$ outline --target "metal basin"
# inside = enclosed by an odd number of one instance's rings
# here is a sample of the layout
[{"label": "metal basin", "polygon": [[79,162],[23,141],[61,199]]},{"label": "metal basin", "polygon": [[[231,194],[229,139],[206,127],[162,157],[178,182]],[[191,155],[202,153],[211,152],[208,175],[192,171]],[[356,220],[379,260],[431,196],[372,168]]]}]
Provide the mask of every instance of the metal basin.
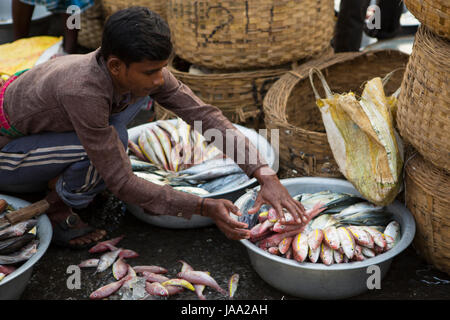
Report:
[{"label": "metal basin", "polygon": [[[26,287],[32,274],[34,264],[44,255],[50,244],[52,236],[52,227],[50,221],[46,215],[42,215],[38,217],[37,232],[37,236],[40,242],[39,243],[37,251],[29,260],[24,263],[15,271],[4,278],[0,283],[0,300],[12,300],[19,299]],[[18,209],[26,206],[30,204],[29,202],[10,196],[0,194],[0,198],[5,200],[15,208]]]},{"label": "metal basin", "polygon": [[[180,229],[195,228],[208,226],[214,224],[213,220],[209,218],[197,215],[193,215],[190,220],[174,216],[170,216],[166,215],[162,216],[150,215],[137,205],[127,204],[128,210],[139,219],[152,225],[165,228]],[[266,160],[270,167],[275,170],[279,169],[275,165],[275,161],[276,157],[273,149],[268,141],[254,130],[235,124],[233,125],[244,134],[257,148],[260,153]],[[202,197],[221,199],[227,199],[234,202],[239,197],[245,193],[247,188],[253,187],[257,185],[257,180],[253,178],[245,183],[227,190],[211,193]],[[153,122],[151,123],[145,124],[129,129],[128,132],[130,140],[136,143],[142,130],[147,127],[151,127],[157,123]],[[172,119],[167,121],[169,121],[175,124],[176,120]]]},{"label": "metal basin", "polygon": [[[368,267],[376,265],[380,268],[380,276],[382,280],[390,268],[392,259],[408,247],[414,238],[415,230],[414,218],[404,205],[397,201],[387,207],[392,212],[396,221],[401,225],[401,238],[395,247],[384,253],[364,261],[339,264],[327,266],[321,263],[316,264],[308,262],[299,263],[294,260],[289,260],[269,253],[259,248],[247,240],[240,240],[247,249],[252,266],[264,281],[283,292],[298,297],[312,299],[342,299],[358,295],[368,290],[367,283],[368,279],[374,272],[368,272]],[[321,178],[312,178],[307,177],[280,180],[292,196],[306,192],[316,192],[327,190],[338,192],[344,192],[361,196],[350,182],[341,179]],[[241,208],[251,195],[246,193],[236,201],[235,205]],[[233,214],[234,219],[238,217]]]}]

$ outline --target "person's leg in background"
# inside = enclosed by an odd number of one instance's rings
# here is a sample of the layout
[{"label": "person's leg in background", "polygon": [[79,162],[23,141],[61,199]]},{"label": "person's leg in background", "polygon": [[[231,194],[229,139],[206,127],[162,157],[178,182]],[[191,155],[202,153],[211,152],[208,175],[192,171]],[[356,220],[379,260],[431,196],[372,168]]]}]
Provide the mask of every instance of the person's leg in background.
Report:
[{"label": "person's leg in background", "polygon": [[378,40],[394,38],[401,30],[400,18],[403,11],[403,0],[378,0],[377,5],[380,9],[380,14],[381,18],[380,25],[381,29],[374,29],[370,30],[367,28],[365,28],[365,32],[371,37],[377,38]]},{"label": "person's leg in background", "polygon": [[64,32],[63,49],[65,53],[69,54],[73,54],[77,53],[78,43],[77,41],[78,37],[78,29],[69,29],[67,26],[67,21],[71,15],[62,13],[60,18],[62,23],[64,27]]},{"label": "person's leg in background", "polygon": [[24,3],[19,0],[12,0],[12,16],[13,20],[14,38],[16,40],[27,37],[29,33],[32,15],[34,10],[34,6]]},{"label": "person's leg in background", "polygon": [[361,43],[363,30],[367,9],[370,3],[370,0],[341,0],[340,6],[333,44],[335,51],[336,52],[359,51]]}]

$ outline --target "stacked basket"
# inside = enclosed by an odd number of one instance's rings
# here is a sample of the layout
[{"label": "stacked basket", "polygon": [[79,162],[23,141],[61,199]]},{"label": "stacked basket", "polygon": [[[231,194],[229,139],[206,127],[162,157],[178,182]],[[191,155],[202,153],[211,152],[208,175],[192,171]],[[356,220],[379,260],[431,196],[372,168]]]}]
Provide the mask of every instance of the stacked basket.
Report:
[{"label": "stacked basket", "polygon": [[412,54],[409,60],[402,84],[398,105],[397,124],[400,133],[405,141],[417,150],[410,158],[405,167],[406,205],[415,217],[418,226],[414,243],[420,255],[439,269],[450,274],[450,248],[447,243],[450,238],[450,203],[449,199],[450,181],[450,93],[448,85],[448,76],[450,72],[450,7],[447,1],[415,1],[409,0],[405,2],[409,10],[423,23],[417,32]]},{"label": "stacked basket", "polygon": [[102,0],[105,13],[105,18],[109,17],[109,16],[117,11],[133,6],[141,6],[146,7],[160,15],[166,20],[166,1],[162,0]]},{"label": "stacked basket", "polygon": [[[271,88],[264,99],[265,124],[269,134],[273,130],[278,130],[280,143],[279,149],[280,165],[283,169],[293,169],[303,176],[342,177],[329,145],[321,115],[316,105],[316,99],[309,80],[309,70],[314,67],[321,71],[325,76],[333,92],[341,93],[351,91],[360,94],[364,82],[375,77],[382,77],[396,69],[404,68],[408,60],[408,55],[396,50],[382,50],[352,53],[341,53],[308,62],[282,76]],[[386,94],[391,95],[400,87],[402,79],[402,72],[395,72],[385,87]],[[320,86],[317,78],[316,88]]]},{"label": "stacked basket", "polygon": [[[171,72],[181,81],[185,83],[206,103],[219,107],[232,122],[239,123],[255,128],[264,126],[262,119],[262,101],[270,86],[283,74],[290,70],[293,62],[317,56],[325,52],[330,53],[330,41],[333,35],[334,21],[334,9],[331,1],[306,0],[301,2],[281,0],[214,1],[170,0],[167,5],[167,18],[172,34],[176,56],[169,65]],[[157,117],[167,117],[167,111],[157,106]],[[201,71],[196,73],[191,72],[194,68]]]},{"label": "stacked basket", "polygon": [[102,0],[95,0],[94,5],[81,14],[80,21],[81,19],[81,28],[78,34],[78,43],[82,46],[89,49],[96,49],[101,46],[102,35],[103,31],[104,21],[104,15],[102,3]]}]

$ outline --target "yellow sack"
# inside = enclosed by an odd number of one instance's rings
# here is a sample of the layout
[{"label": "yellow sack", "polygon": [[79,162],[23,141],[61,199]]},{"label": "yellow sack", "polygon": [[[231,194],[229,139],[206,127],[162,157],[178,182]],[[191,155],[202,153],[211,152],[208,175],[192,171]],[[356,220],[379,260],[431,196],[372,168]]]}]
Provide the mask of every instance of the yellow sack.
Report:
[{"label": "yellow sack", "polygon": [[44,52],[62,39],[62,37],[42,36],[20,39],[11,43],[0,45],[0,75],[4,74],[11,75],[22,70],[33,67],[36,62]]},{"label": "yellow sack", "polygon": [[[393,201],[398,193],[401,186],[401,175],[403,163],[395,131],[391,109],[395,103],[394,98],[387,98],[384,92],[382,80],[377,77],[367,82],[360,98],[356,98],[354,93],[333,94],[320,71],[314,68],[310,70],[310,81],[317,99],[316,103],[321,112],[329,143],[335,159],[342,173],[367,200],[378,205],[387,205]],[[327,97],[321,100],[312,80],[314,72],[318,75],[324,87]]]}]

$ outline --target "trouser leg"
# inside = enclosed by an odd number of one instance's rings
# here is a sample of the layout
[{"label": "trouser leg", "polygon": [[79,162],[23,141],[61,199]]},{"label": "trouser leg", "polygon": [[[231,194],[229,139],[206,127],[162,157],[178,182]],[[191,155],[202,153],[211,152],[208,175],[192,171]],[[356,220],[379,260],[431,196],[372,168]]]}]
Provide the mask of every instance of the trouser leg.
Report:
[{"label": "trouser leg", "polygon": [[[95,195],[106,189],[105,183],[89,159],[75,132],[66,133],[46,133],[27,136],[15,139],[2,148],[0,152],[0,185],[11,185],[30,184],[38,182],[46,182],[60,175],[56,183],[56,191],[61,199],[69,206],[75,208],[84,208],[92,201]],[[127,148],[128,136],[126,125],[136,116],[142,105],[149,99],[143,99],[135,104],[131,105],[124,111],[110,118],[110,122],[116,129],[125,149]]]},{"label": "trouser leg", "polygon": [[340,7],[335,31],[334,44],[335,53],[336,52],[359,51],[361,43],[365,17],[370,0],[341,0]]}]

